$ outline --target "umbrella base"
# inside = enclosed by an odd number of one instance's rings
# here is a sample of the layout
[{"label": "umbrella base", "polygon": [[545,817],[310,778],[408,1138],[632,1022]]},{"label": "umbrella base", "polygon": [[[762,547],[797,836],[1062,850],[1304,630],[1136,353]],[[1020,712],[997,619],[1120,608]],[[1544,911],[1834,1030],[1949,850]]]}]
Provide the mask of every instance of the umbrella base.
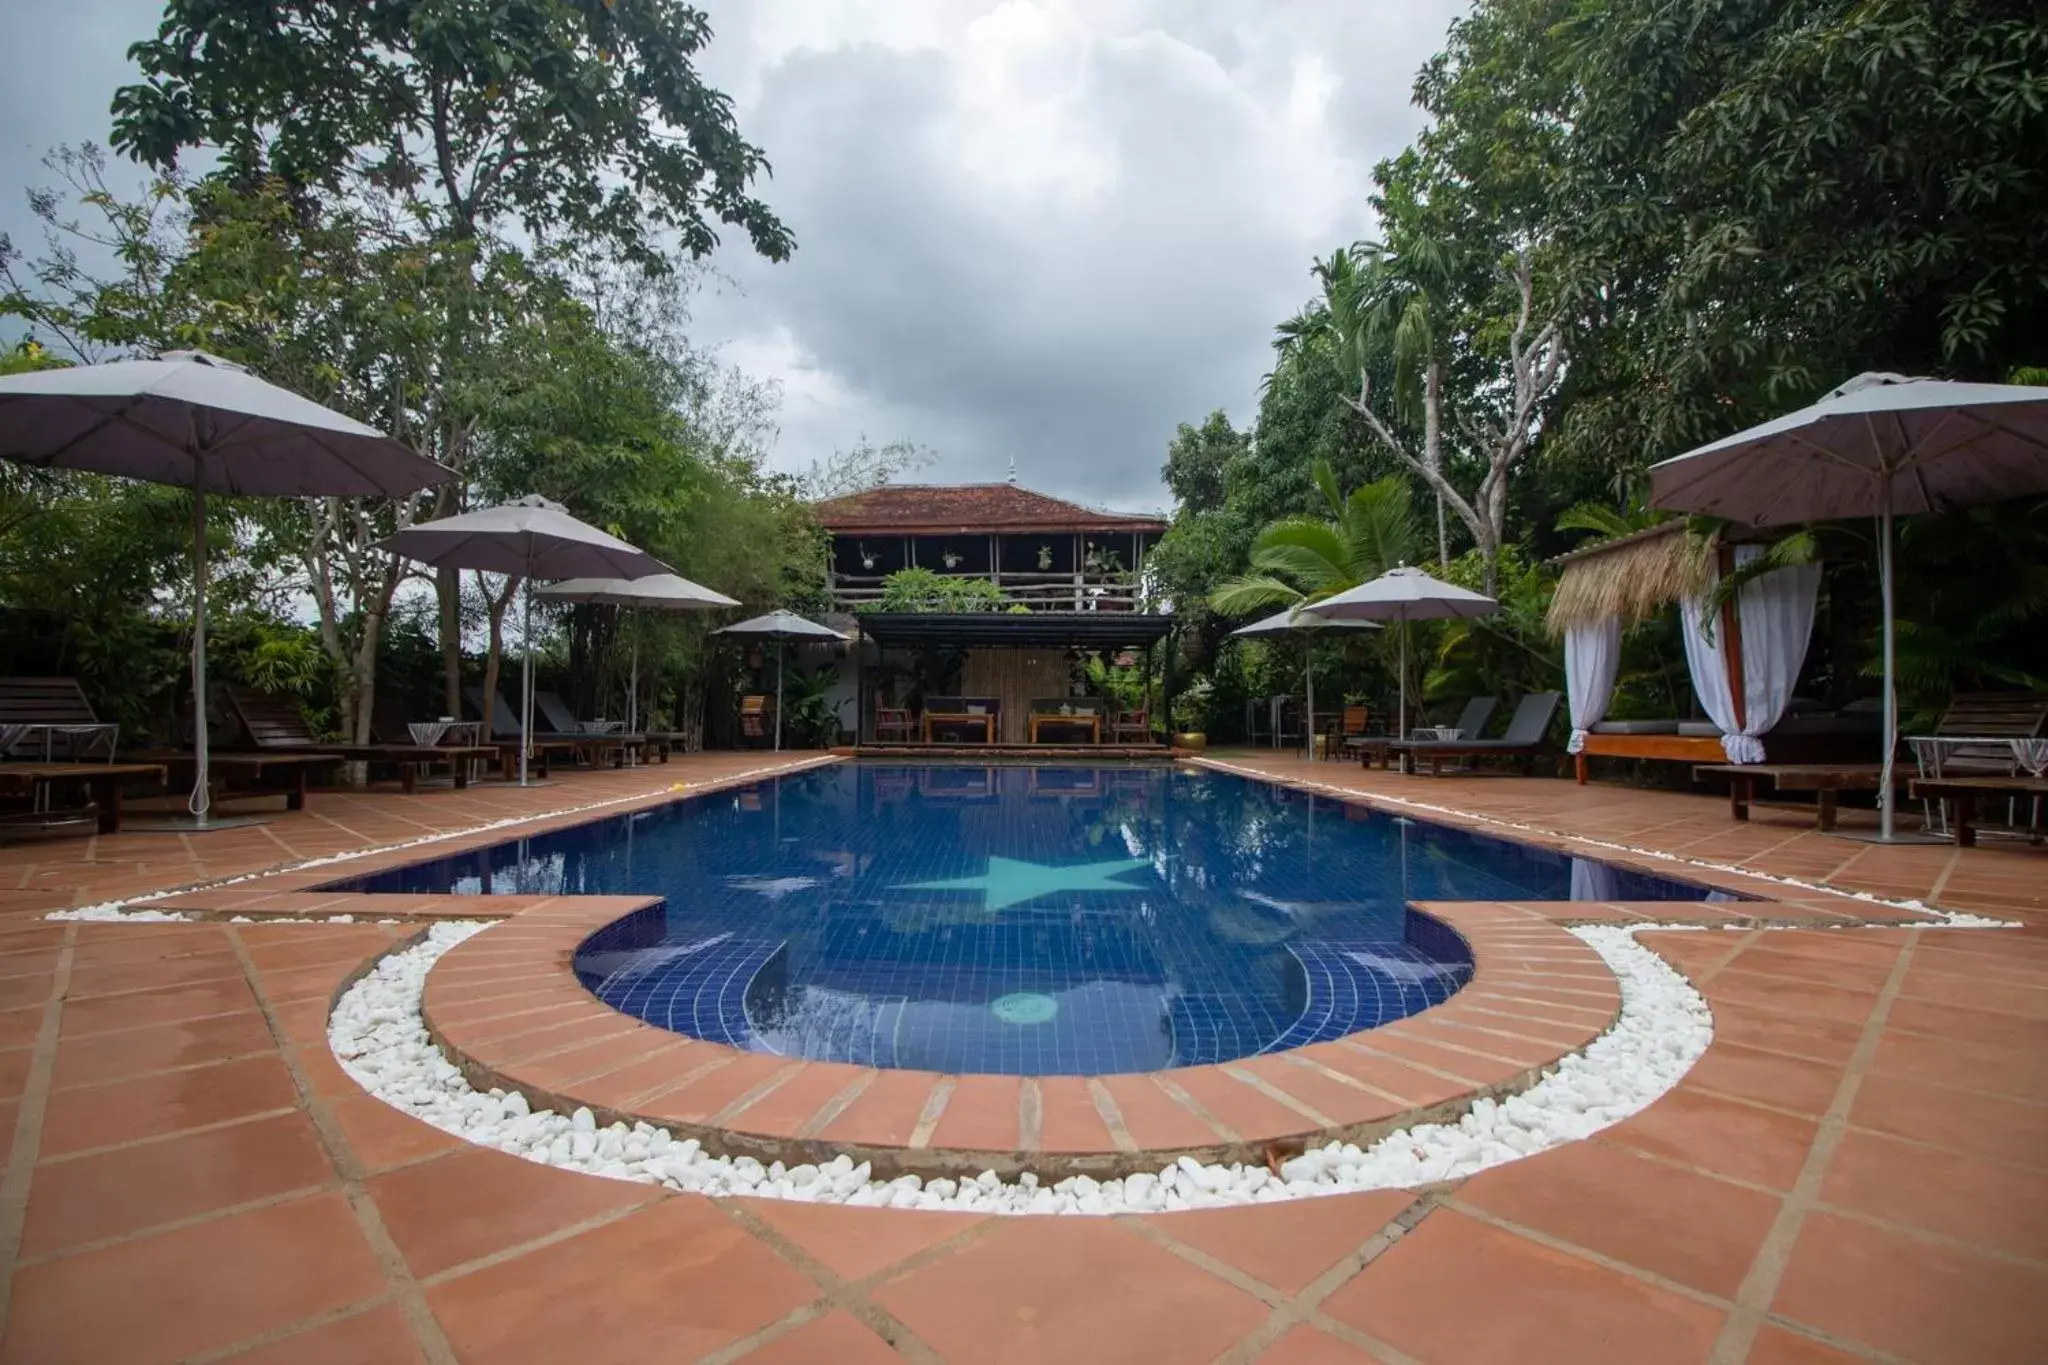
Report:
[{"label": "umbrella base", "polygon": [[1828,836],[1848,841],[1882,845],[1946,845],[1954,843],[1949,836],[1929,831],[1895,831],[1888,840],[1877,830],[1845,830],[1838,828],[1828,832]]},{"label": "umbrella base", "polygon": [[131,815],[122,821],[121,833],[201,834],[222,830],[245,828],[264,825],[270,822],[270,817],[261,815],[232,815],[210,816],[202,823],[193,816],[148,815],[142,816]]}]

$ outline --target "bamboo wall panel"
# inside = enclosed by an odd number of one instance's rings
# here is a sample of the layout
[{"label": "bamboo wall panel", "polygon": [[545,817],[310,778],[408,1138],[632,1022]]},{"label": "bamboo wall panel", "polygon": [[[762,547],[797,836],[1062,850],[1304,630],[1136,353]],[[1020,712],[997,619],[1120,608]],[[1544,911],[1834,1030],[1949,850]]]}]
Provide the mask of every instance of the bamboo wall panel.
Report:
[{"label": "bamboo wall panel", "polygon": [[1000,742],[1020,744],[1028,741],[1028,714],[1032,700],[1068,696],[1069,665],[1061,649],[989,649],[968,650],[960,692],[963,696],[1000,698],[1002,712]]}]

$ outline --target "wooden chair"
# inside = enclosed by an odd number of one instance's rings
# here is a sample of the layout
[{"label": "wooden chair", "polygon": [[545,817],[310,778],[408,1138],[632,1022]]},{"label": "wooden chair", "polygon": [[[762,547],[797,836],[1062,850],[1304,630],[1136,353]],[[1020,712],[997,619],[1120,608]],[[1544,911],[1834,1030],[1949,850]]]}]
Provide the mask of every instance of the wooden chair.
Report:
[{"label": "wooden chair", "polygon": [[918,732],[916,716],[908,707],[884,706],[878,698],[875,709],[874,732],[877,742],[915,742]]},{"label": "wooden chair", "polygon": [[768,742],[773,738],[773,709],[768,696],[755,694],[741,697],[740,718],[742,740]]},{"label": "wooden chair", "polygon": [[1132,710],[1120,709],[1114,712],[1109,729],[1108,741],[1112,743],[1124,743],[1128,742],[1149,743],[1152,737],[1148,709],[1140,708]]}]

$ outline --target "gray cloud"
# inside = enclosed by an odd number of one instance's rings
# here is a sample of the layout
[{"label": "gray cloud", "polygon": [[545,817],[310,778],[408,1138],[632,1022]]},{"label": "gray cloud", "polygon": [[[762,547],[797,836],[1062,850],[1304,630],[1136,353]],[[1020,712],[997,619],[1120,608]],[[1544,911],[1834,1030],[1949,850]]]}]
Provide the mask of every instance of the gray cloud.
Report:
[{"label": "gray cloud", "polygon": [[[1132,507],[1162,502],[1156,473],[1175,424],[1223,406],[1241,421],[1251,414],[1273,324],[1308,296],[1310,257],[1371,228],[1364,202],[1371,162],[1398,149],[1420,125],[1408,87],[1459,6],[1448,0],[1371,7],[1317,0],[709,0],[717,32],[706,73],[736,96],[743,128],[775,162],[764,193],[799,235],[797,258],[778,267],[723,249],[715,264],[734,283],[700,299],[699,330],[734,362],[783,386],[778,464],[796,468],[860,436],[915,439],[940,453],[933,479],[999,478],[1013,457],[1024,480],[1049,492]],[[110,91],[130,74],[124,50],[158,21],[153,0],[71,0],[57,25],[33,5],[0,6],[0,74],[11,104],[0,148],[0,230],[34,238],[21,190],[49,179],[38,160],[57,141],[106,140]]]}]

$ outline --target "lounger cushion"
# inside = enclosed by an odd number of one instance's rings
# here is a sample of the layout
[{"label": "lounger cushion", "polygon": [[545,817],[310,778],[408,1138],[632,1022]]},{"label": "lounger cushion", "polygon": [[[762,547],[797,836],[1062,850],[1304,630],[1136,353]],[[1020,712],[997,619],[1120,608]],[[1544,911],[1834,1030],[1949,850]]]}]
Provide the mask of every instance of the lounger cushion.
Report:
[{"label": "lounger cushion", "polygon": [[1677,732],[1680,736],[1718,738],[1724,733],[1717,725],[1706,721],[1685,721],[1678,724]]},{"label": "lounger cushion", "polygon": [[1601,721],[1590,727],[1590,732],[1596,734],[1625,735],[1668,735],[1680,733],[1680,723],[1674,719],[1648,719],[1644,720],[1619,720]]}]

